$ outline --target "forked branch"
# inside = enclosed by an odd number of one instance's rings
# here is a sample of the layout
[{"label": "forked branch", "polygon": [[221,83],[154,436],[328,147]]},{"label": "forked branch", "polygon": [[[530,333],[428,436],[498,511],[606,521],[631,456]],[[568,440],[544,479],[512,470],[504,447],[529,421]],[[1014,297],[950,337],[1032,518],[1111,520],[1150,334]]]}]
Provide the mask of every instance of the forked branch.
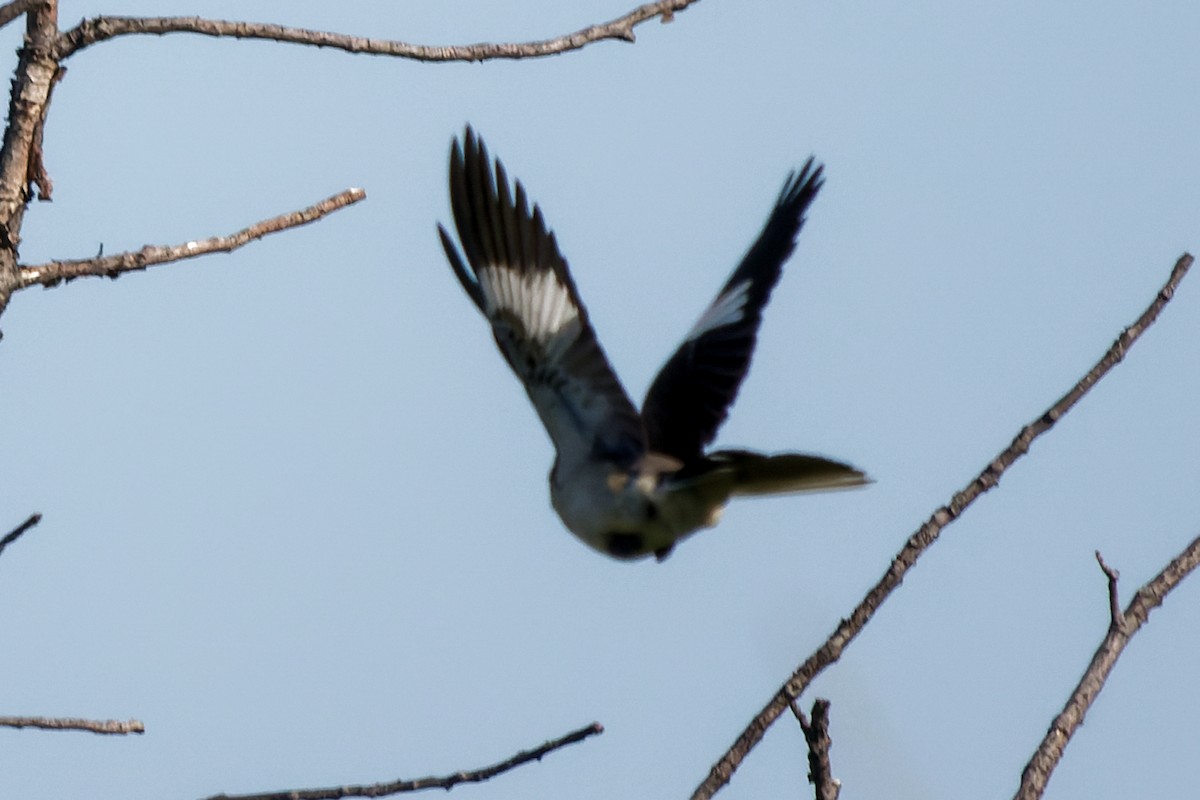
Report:
[{"label": "forked branch", "polygon": [[169,246],[145,246],[141,250],[88,259],[58,261],[35,265],[20,265],[18,290],[38,284],[48,288],[63,282],[86,276],[103,276],[115,278],[126,272],[143,270],[151,266],[179,261],[215,252],[230,252],[264,236],[313,222],[333,212],[364,199],[366,195],[362,189],[352,188],[330,197],[310,207],[264,220],[227,236],[221,236]]},{"label": "forked branch", "polygon": [[[1014,800],[1035,800],[1042,796],[1050,776],[1062,757],[1067,744],[1079,726],[1104,685],[1117,660],[1130,639],[1145,624],[1149,615],[1182,580],[1200,564],[1200,537],[1197,537],[1153,579],[1139,589],[1124,612],[1114,616],[1110,622],[1109,629],[1080,681],[1060,714],[1055,718],[1041,743],[1025,768]],[[1118,608],[1116,594],[1117,574],[1096,555],[1108,580],[1110,604]]]},{"label": "forked branch", "polygon": [[95,43],[126,35],[162,35],[170,33],[188,33],[219,37],[266,40],[338,49],[348,52],[397,57],[426,61],[475,61],[542,57],[576,50],[593,43],[606,40],[635,41],[634,27],[653,18],[671,21],[675,13],[688,7],[699,0],[661,0],[645,4],[618,18],[550,39],[520,43],[487,43],[447,46],[424,45],[284,26],[275,24],[203,19],[198,17],[130,17],[104,16],[86,20],[60,36],[55,52],[60,61]]},{"label": "forked branch", "polygon": [[938,509],[909,539],[893,560],[887,571],[847,618],[842,621],[821,647],[804,661],[754,718],[730,748],[712,767],[709,774],[693,793],[692,800],[708,800],[728,782],[744,758],[792,701],[797,698],[824,669],[838,660],[846,646],[857,636],[879,607],[901,583],[909,570],[937,539],[944,528],[955,520],[979,497],[997,484],[1003,473],[1028,450],[1032,442],[1047,431],[1120,361],[1145,330],[1151,326],[1169,301],[1193,262],[1192,255],[1185,253],[1179,258],[1166,282],[1143,313],[1121,333],[1103,357],[1062,397],[1037,419],[1025,426],[1005,449],[945,505]]}]

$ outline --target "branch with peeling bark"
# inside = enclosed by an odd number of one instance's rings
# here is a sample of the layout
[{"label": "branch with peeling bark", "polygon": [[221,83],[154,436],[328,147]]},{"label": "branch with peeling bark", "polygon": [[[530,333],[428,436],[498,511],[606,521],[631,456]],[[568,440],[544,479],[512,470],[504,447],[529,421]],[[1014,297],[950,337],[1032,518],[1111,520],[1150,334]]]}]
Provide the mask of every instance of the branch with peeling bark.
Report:
[{"label": "branch with peeling bark", "polygon": [[126,272],[144,270],[151,266],[175,262],[217,252],[230,252],[262,237],[313,222],[333,212],[362,200],[366,195],[364,189],[352,188],[330,197],[312,206],[264,220],[227,236],[221,236],[169,246],[145,246],[141,250],[88,259],[58,261],[35,265],[20,265],[17,290],[37,284],[49,288],[61,282],[87,276],[100,276],[115,278]]},{"label": "branch with peeling bark", "polygon": [[651,19],[661,18],[663,22],[670,22],[676,14],[699,0],[661,0],[645,4],[618,18],[550,39],[520,43],[486,43],[446,46],[424,45],[283,26],[275,24],[203,19],[198,17],[99,17],[85,21],[60,36],[55,52],[60,61],[93,44],[126,35],[162,35],[172,33],[188,33],[219,37],[266,40],[337,49],[352,53],[398,57],[423,61],[476,61],[543,57],[573,51],[594,43],[607,40],[635,41],[634,27]]},{"label": "branch with peeling bark", "polygon": [[1156,320],[1193,263],[1192,255],[1185,253],[1178,260],[1165,283],[1142,314],[1120,334],[1105,354],[1070,390],[1038,418],[1021,429],[1012,442],[963,489],[955,494],[947,505],[941,507],[908,539],[885,573],[847,618],[843,620],[820,648],[805,660],[752,720],[734,743],[714,765],[692,795],[692,800],[708,800],[727,783],[742,761],[763,737],[766,731],[819,674],[839,659],[844,649],[861,631],[877,610],[901,583],[908,572],[921,556],[938,538],[942,530],[954,521],[979,497],[995,486],[1005,471],[1027,452],[1033,441],[1052,428],[1059,419],[1073,408],[1088,391],[1125,357],[1128,350]]},{"label": "branch with peeling bark", "polygon": [[441,777],[430,777],[365,785],[357,785],[312,789],[285,790],[273,792],[239,795],[216,795],[206,800],[340,800],[359,797],[381,797],[433,788],[450,789],[461,784],[482,782],[529,762],[539,760],[549,753],[603,732],[603,726],[598,723],[593,723],[556,739],[548,741],[537,747],[521,752],[501,762],[476,770],[459,772]]},{"label": "branch with peeling bark", "polygon": [[75,718],[63,718],[0,716],[0,727],[21,728],[29,727],[45,730],[58,730],[81,731],[104,735],[116,735],[141,734],[145,732],[143,723],[137,720],[122,721],[118,720],[94,720]]},{"label": "branch with peeling bark", "polygon": [[1041,743],[1023,771],[1020,785],[1014,800],[1035,800],[1042,797],[1050,776],[1062,758],[1067,744],[1084,719],[1128,642],[1146,622],[1151,611],[1160,605],[1171,591],[1200,564],[1200,537],[1197,537],[1154,578],[1139,589],[1124,612],[1120,611],[1117,589],[1118,574],[1105,563],[1097,552],[1096,557],[1107,579],[1111,618],[1108,632],[1098,648],[1084,674],[1059,715],[1054,719]]},{"label": "branch with peeling bark", "polygon": [[7,124],[0,154],[0,314],[4,311],[15,287],[18,271],[16,254],[25,211],[32,195],[31,182],[45,180],[44,187],[49,185],[42,157],[42,134],[52,86],[61,74],[60,66],[52,51],[59,35],[57,24],[57,3],[41,2],[26,6],[26,32],[11,90]]}]

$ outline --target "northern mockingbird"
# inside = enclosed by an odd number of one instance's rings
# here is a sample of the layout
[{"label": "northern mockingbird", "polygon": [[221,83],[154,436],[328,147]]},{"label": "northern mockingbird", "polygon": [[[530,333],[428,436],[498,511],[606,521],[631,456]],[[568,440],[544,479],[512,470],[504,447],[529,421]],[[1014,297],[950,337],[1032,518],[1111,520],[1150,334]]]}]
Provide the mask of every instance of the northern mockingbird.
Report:
[{"label": "northern mockingbird", "polygon": [[558,453],[549,477],[552,503],[567,528],[588,545],[614,558],[666,557],[677,542],[701,528],[714,526],[730,497],[857,487],[869,480],[852,466],[813,455],[793,453],[769,455],[742,450],[704,451],[715,436],[749,368],[762,311],[795,244],[807,208],[822,185],[822,167],[809,159],[799,173],[791,172],[760,235],[652,383],[639,413],[631,402],[599,344],[566,263],[536,204],[530,209],[525,190],[518,180],[513,194],[503,165],[490,159],[483,142],[468,125],[462,144],[452,143],[449,170],[450,200],[463,256],[440,224],[439,233],[449,262],[462,287],[489,322],[500,351],[523,384]]}]

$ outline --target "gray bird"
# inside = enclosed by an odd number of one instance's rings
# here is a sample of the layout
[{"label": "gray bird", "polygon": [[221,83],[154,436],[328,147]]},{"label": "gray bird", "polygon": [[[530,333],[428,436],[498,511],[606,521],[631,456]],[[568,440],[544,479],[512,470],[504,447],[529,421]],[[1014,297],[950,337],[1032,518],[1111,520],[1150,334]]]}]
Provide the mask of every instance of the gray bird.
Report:
[{"label": "gray bird", "polygon": [[714,526],[730,497],[837,489],[864,485],[869,479],[855,467],[814,455],[794,453],[768,455],[742,450],[704,451],[716,434],[749,368],[762,313],[804,222],[804,213],[822,185],[822,168],[810,157],[799,173],[790,173],[761,234],[653,382],[638,413],[613,370],[596,337],[565,260],[536,203],[531,210],[522,184],[517,180],[513,197],[503,164],[491,161],[483,143],[468,125],[462,146],[455,139],[450,153],[449,182],[452,211],[463,252],[462,257],[444,227],[438,226],[445,253],[462,287],[488,321],[500,351],[522,383],[558,453],[549,477],[553,506],[568,529],[588,545],[614,558],[666,557],[677,542],[701,528]]}]

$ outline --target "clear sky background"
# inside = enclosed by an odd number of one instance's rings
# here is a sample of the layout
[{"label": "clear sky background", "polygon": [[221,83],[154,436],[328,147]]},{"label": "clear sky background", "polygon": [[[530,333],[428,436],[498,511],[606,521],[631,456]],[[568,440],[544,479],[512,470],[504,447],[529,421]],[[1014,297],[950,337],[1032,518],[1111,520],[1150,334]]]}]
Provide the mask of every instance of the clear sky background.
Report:
[{"label": "clear sky background", "polygon": [[[493,798],[685,798],[756,711],[855,604],[913,530],[1069,387],[1147,305],[1182,251],[1200,249],[1200,4],[860,3],[704,0],[669,24],[640,26],[636,45],[605,43],[550,60],[434,65],[278,44],[180,36],[115,39],[77,54],[54,95],[45,141],[55,200],[29,209],[21,253],[25,263],[203,239],[362,185],[369,199],[322,222],[219,256],[17,296],[0,322],[1,529],[43,511],[44,522],[0,557],[0,712],[145,720],[142,738],[0,730],[0,797],[178,798],[424,776],[483,766],[596,719],[607,733],[458,796]],[[1127,360],[945,535],[812,694],[832,700],[833,762],[846,798],[1005,798],[1015,790],[1021,769],[1105,634],[1109,605],[1094,549],[1121,571],[1123,601],[1196,535],[1200,526],[1200,276],[1193,275]],[[636,399],[757,233],[787,172],[815,153],[828,178],[765,318],[756,362],[718,442],[728,446],[816,451],[863,466],[877,482],[864,491],[739,503],[661,564],[610,562],[563,530],[547,499],[552,449],[524,395],[444,261],[433,226],[448,219],[446,151],[468,120],[527,187],[556,231],[609,356]],[[1130,646],[1049,786],[1049,798],[1191,797],[1199,745],[1200,579],[1175,592]],[[558,35],[629,11],[622,0],[494,2],[62,2],[64,25],[98,14],[185,14],[257,20],[433,44],[528,40]],[[809,797],[802,734],[788,717],[773,727],[722,797]],[[2,52],[16,49],[20,23],[0,33]]]}]

